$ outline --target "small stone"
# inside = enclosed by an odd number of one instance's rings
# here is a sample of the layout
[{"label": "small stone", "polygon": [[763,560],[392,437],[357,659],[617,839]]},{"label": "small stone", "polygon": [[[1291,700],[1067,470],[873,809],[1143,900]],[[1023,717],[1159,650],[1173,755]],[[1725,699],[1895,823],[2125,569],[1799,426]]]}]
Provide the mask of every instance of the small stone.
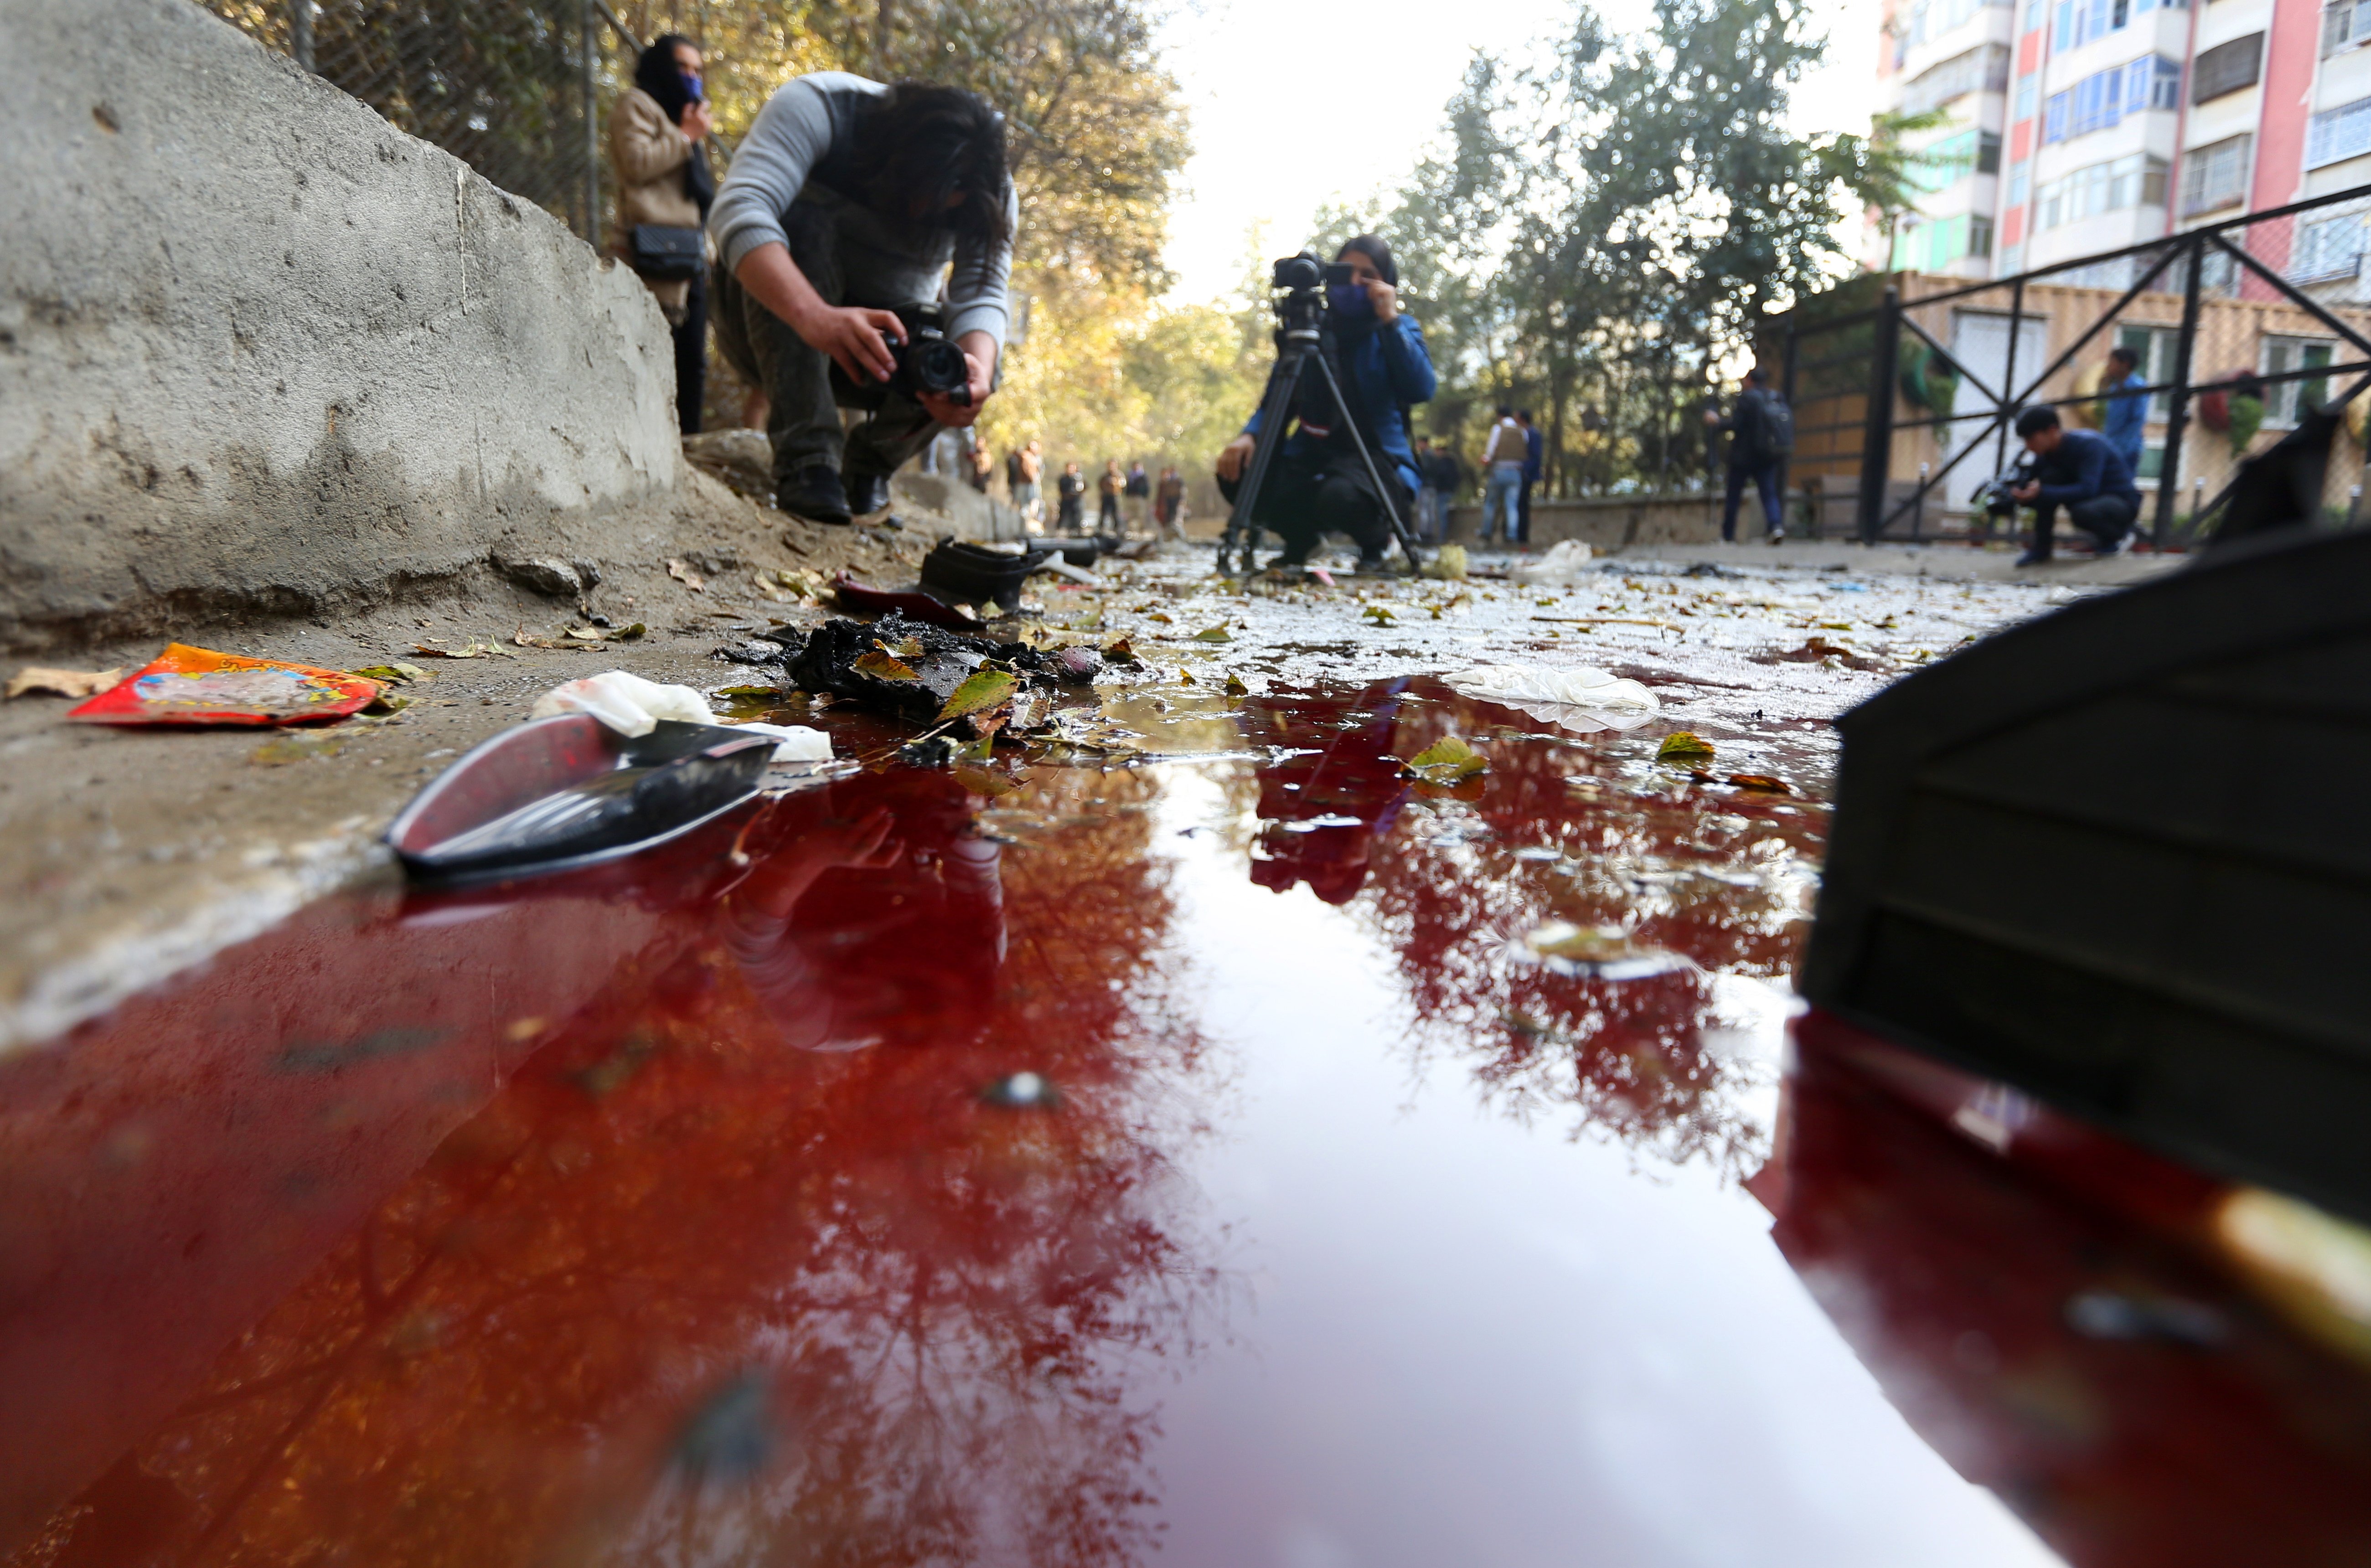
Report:
[{"label": "small stone", "polygon": [[549,558],[496,558],[495,565],[510,581],[533,592],[554,597],[574,598],[582,587],[577,570],[568,563]]}]

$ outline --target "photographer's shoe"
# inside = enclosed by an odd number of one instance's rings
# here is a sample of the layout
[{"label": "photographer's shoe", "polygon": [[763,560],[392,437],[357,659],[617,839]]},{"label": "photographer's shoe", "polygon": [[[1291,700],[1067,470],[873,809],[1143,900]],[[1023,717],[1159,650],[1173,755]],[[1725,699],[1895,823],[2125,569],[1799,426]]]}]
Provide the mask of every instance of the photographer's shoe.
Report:
[{"label": "photographer's shoe", "polygon": [[831,525],[847,525],[852,521],[839,472],[827,466],[814,465],[803,469],[795,481],[785,480],[778,486],[776,501],[780,510],[811,523]]},{"label": "photographer's shoe", "polygon": [[848,510],[856,516],[865,516],[885,510],[891,503],[889,480],[885,475],[850,473],[843,477],[845,498]]},{"label": "photographer's shoe", "polygon": [[2019,569],[2050,563],[2053,558],[2032,549],[2028,549],[2015,561],[2015,566]]}]

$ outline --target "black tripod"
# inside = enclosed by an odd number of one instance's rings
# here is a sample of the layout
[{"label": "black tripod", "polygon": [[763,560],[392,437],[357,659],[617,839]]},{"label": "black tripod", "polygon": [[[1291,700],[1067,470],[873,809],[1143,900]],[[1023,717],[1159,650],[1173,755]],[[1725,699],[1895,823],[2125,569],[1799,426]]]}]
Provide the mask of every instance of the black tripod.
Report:
[{"label": "black tripod", "polygon": [[1322,287],[1310,285],[1287,270],[1304,263],[1313,274],[1318,267],[1314,258],[1292,258],[1276,264],[1277,282],[1291,290],[1278,304],[1278,357],[1262,396],[1260,429],[1219,547],[1217,564],[1220,573],[1228,571],[1231,557],[1238,556],[1245,575],[1256,570],[1254,552],[1259,530],[1252,515],[1273,461],[1290,426],[1304,373],[1313,364],[1329,396],[1341,429],[1347,432],[1412,573],[1419,565],[1416,541],[1401,511],[1396,482],[1381,470],[1350,409],[1321,325],[1325,302]]}]

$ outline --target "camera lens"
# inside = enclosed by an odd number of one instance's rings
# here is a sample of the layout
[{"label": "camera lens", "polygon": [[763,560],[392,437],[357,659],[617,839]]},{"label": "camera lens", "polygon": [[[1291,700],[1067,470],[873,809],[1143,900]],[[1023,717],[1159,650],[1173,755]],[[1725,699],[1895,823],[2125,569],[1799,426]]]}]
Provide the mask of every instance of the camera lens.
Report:
[{"label": "camera lens", "polygon": [[967,387],[969,384],[969,367],[963,351],[945,338],[932,337],[919,340],[912,346],[910,362],[914,383],[920,390],[944,396]]},{"label": "camera lens", "polygon": [[1294,290],[1315,289],[1322,284],[1324,277],[1322,265],[1313,258],[1304,254],[1278,259],[1273,265],[1272,276],[1275,287]]}]

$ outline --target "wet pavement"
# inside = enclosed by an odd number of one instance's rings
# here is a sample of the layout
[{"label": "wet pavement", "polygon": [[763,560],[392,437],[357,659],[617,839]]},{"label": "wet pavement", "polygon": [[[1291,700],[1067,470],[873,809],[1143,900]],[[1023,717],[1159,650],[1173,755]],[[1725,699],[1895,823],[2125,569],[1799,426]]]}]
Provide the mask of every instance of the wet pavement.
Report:
[{"label": "wet pavement", "polygon": [[[1488,582],[1213,592],[1175,562],[1105,594],[1047,594],[1049,637],[1129,641],[1138,657],[1062,726],[949,770],[895,765],[895,732],[846,706],[746,705],[829,730],[865,774],[762,804],[622,865],[473,892],[364,892],[329,901],[0,1068],[0,1540],[11,1564],[676,1562],[1341,1565],[2360,1562],[2371,1555],[2371,1404],[2362,1366],[2182,1237],[2181,1226],[2016,1159],[2034,1115],[1814,1031],[1784,1072],[1790,976],[1816,887],[1836,708],[1958,641],[2047,603],[2038,589],[1613,571],[1567,591]],[[1599,664],[1651,683],[1665,709],[1625,730],[1461,698],[1431,675],[1460,655]],[[1411,779],[1400,763],[1453,733],[1488,759],[1476,778]],[[2186,1215],[2216,1194],[2158,1171],[2147,1190]],[[1677,729],[1710,739],[1714,756],[1658,757]]]}]

